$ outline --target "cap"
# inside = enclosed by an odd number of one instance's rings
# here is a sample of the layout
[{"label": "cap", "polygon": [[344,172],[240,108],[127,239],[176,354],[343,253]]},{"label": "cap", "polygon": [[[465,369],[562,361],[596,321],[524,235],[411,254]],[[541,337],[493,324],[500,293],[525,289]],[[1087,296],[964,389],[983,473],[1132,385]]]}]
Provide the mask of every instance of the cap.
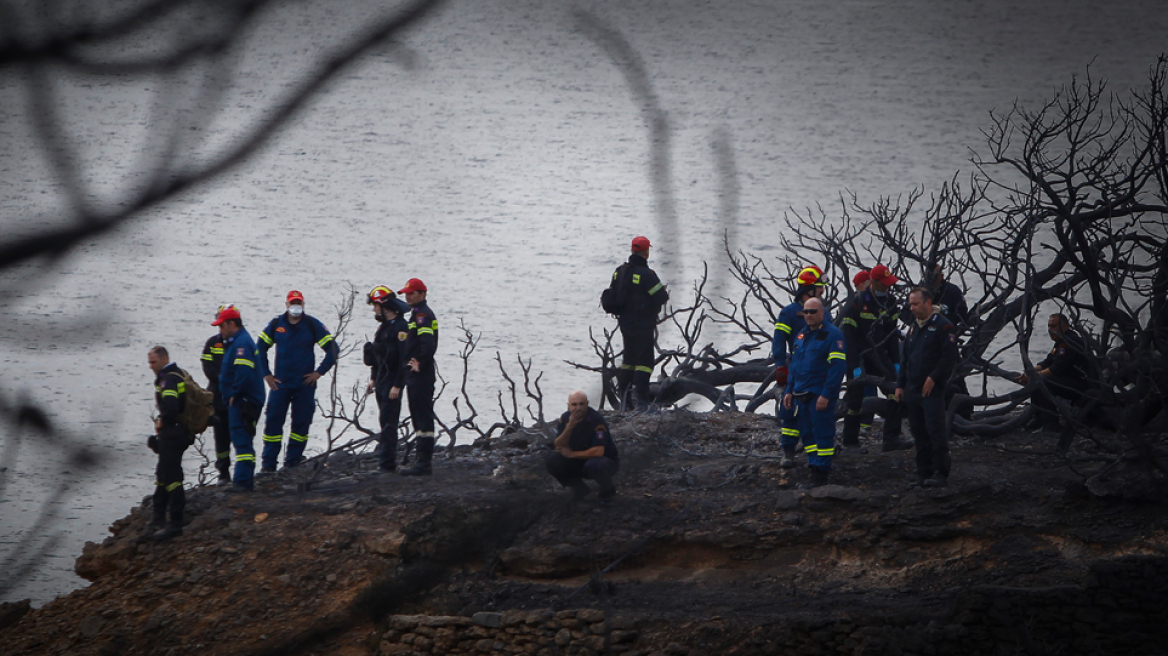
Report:
[{"label": "cap", "polygon": [[802,269],[797,276],[796,281],[800,286],[810,285],[823,286],[825,283],[821,281],[824,272],[819,267],[812,265]]},{"label": "cap", "polygon": [[632,241],[632,250],[639,252],[647,250],[651,248],[651,244],[648,238],[643,236],[637,236]]},{"label": "cap", "polygon": [[237,308],[232,304],[227,304],[229,305],[222,306],[215,319],[210,325],[217,326],[230,319],[240,320],[241,316]]},{"label": "cap", "polygon": [[304,302],[304,297],[301,291],[293,290],[288,293],[286,299],[287,302],[299,301],[302,305]]},{"label": "cap", "polygon": [[414,278],[410,278],[405,287],[397,291],[397,293],[402,294],[419,291],[426,292],[428,290],[425,284],[420,279]]},{"label": "cap", "polygon": [[870,280],[870,276],[869,272],[865,270],[861,270],[854,276],[853,280],[853,284],[857,286],[861,284]]},{"label": "cap", "polygon": [[900,280],[892,274],[887,267],[883,265],[877,265],[868,272],[871,280],[889,286],[893,285]]}]

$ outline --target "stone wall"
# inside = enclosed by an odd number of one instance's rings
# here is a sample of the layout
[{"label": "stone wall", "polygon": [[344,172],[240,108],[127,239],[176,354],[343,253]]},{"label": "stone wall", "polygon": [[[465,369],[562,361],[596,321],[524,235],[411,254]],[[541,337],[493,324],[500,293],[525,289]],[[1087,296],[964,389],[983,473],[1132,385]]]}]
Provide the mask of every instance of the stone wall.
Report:
[{"label": "stone wall", "polygon": [[470,617],[452,616],[398,615],[389,617],[389,631],[383,636],[380,647],[380,656],[405,656],[437,654],[567,654],[583,656],[606,653],[621,654],[628,652],[639,636],[630,623],[614,618],[606,620],[605,611],[592,609],[556,611],[548,610],[530,611],[480,612]]}]

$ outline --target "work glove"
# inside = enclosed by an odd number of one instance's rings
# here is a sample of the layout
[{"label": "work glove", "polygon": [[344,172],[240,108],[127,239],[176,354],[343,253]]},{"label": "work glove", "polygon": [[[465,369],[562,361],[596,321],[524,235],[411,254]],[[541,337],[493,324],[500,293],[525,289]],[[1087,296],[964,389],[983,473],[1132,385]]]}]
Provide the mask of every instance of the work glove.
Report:
[{"label": "work glove", "polygon": [[158,438],[157,434],[153,434],[147,437],[147,445],[153,452],[158,453]]},{"label": "work glove", "polygon": [[853,371],[853,377],[859,378],[862,374],[862,368],[860,367],[856,367]]}]

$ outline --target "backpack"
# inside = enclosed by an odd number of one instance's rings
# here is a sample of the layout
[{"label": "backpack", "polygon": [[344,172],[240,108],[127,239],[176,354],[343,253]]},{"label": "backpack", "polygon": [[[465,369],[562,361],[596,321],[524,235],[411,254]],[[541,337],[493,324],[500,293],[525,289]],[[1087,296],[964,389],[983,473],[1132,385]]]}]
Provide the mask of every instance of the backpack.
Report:
[{"label": "backpack", "polygon": [[188,372],[180,368],[179,372],[184,389],[185,399],[184,407],[178,417],[178,423],[193,435],[201,434],[209,427],[210,419],[214,414],[213,399],[213,393],[204,389],[192,378]]},{"label": "backpack", "polygon": [[615,274],[613,282],[602,292],[600,300],[602,308],[605,312],[619,317],[625,309],[629,294],[629,284],[631,268],[626,263],[620,266]]}]

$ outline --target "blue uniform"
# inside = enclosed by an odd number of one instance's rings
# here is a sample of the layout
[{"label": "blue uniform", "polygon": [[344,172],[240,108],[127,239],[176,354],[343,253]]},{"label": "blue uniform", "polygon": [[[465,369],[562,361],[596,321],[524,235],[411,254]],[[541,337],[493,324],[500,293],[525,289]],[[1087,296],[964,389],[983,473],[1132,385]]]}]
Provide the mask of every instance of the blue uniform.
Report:
[{"label": "blue uniform", "polygon": [[[806,327],[806,323],[801,313],[802,305],[797,302],[793,302],[782,309],[776,321],[772,344],[772,356],[777,366],[785,366],[789,364],[790,355],[793,350],[795,337]],[[825,308],[825,320],[829,323],[833,323],[830,312]]]},{"label": "blue uniform", "polygon": [[[794,400],[791,412],[797,427],[794,434],[783,431],[781,446],[792,447],[801,437],[808,457],[808,466],[825,473],[830,471],[834,448],[835,426],[835,409],[847,365],[843,334],[837,327],[825,322],[816,330],[805,328],[797,334],[792,352],[789,376],[784,395],[793,394]],[[822,396],[829,400],[827,408],[821,411],[816,409],[817,399]]]},{"label": "blue uniform", "polygon": [[249,333],[241,327],[233,336],[222,341],[224,352],[219,382],[219,390],[223,400],[228,404],[228,421],[231,439],[236,452],[236,461],[233,484],[250,489],[253,485],[255,456],[253,444],[255,429],[264,401],[264,387],[260,368],[257,364],[256,346]]},{"label": "blue uniform", "polygon": [[[304,384],[304,376],[313,372],[323,375],[331,369],[338,357],[338,347],[332,335],[320,321],[310,315],[303,315],[300,321],[293,324],[285,313],[273,319],[259,335],[258,354],[263,376],[273,375],[280,381],[277,388],[269,393],[264,435],[263,468],[274,471],[282,445],[284,423],[290,406],[292,410],[292,422],[285,462],[288,467],[296,466],[302,461],[315,408],[315,384]],[[276,346],[275,372],[269,368],[267,354],[268,348]],[[326,352],[319,366],[315,366],[315,345]]]}]

